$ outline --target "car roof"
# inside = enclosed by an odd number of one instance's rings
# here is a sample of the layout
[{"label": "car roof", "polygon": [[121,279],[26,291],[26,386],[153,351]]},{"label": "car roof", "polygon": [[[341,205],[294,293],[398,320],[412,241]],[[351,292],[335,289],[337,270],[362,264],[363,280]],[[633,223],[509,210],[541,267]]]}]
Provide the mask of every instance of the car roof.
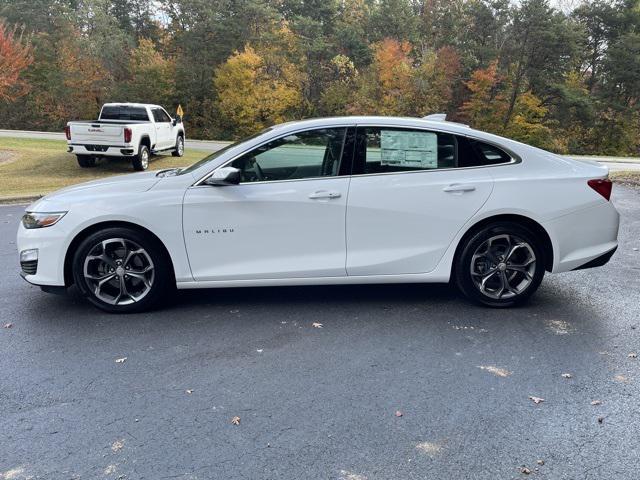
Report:
[{"label": "car roof", "polygon": [[428,118],[404,117],[382,116],[342,116],[336,117],[313,118],[297,121],[288,122],[276,125],[271,128],[272,132],[284,133],[288,131],[298,130],[302,128],[319,128],[327,126],[370,125],[374,126],[407,127],[427,128],[433,130],[448,133],[464,135],[496,142],[513,144],[518,143],[512,140],[485,132],[473,129],[466,125],[460,123]]}]

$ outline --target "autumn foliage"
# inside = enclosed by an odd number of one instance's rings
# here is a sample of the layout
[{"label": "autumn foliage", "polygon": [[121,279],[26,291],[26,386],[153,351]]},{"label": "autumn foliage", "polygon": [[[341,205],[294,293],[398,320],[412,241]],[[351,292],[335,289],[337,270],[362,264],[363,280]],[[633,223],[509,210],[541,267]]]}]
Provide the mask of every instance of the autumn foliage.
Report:
[{"label": "autumn foliage", "polygon": [[16,26],[10,27],[3,21],[0,20],[0,101],[10,101],[26,94],[29,87],[22,74],[27,67],[33,63],[32,47],[29,42],[23,35],[23,31]]},{"label": "autumn foliage", "polygon": [[421,117],[433,113],[446,113],[449,119],[559,152],[626,155],[640,155],[640,13],[637,0],[609,2],[575,2],[575,8],[557,9],[558,2],[547,0],[395,0],[391,1],[347,0],[306,1],[294,0],[235,0],[231,3],[184,0],[44,0],[32,1],[0,0],[0,93],[0,128],[43,129],[60,130],[67,121],[95,117],[102,102],[129,101],[160,103],[172,111],[181,103],[190,135],[195,138],[234,139],[279,122],[319,116],[365,114]]}]

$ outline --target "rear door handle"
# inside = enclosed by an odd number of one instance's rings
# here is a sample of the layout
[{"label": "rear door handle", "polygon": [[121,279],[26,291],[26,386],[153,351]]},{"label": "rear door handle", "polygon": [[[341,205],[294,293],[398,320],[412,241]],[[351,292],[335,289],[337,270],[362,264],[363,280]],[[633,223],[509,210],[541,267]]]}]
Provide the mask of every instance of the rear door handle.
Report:
[{"label": "rear door handle", "polygon": [[332,191],[328,191],[320,190],[322,191],[317,191],[312,193],[308,195],[308,198],[313,199],[332,199],[341,197],[341,193],[340,192]]},{"label": "rear door handle", "polygon": [[476,187],[472,185],[466,184],[452,184],[442,189],[444,192],[451,193],[461,193],[475,191]]}]

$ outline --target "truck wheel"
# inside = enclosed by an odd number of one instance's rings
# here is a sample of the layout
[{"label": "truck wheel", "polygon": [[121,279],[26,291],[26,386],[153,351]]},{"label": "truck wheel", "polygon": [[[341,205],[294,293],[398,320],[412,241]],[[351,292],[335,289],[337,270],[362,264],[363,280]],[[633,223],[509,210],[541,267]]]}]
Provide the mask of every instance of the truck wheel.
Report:
[{"label": "truck wheel", "polygon": [[132,163],[134,170],[139,171],[143,171],[147,169],[149,164],[150,153],[149,148],[145,145],[140,145],[139,152],[137,156],[133,158]]},{"label": "truck wheel", "polygon": [[87,155],[76,155],[77,159],[77,161],[80,167],[85,168],[95,167],[96,163],[96,161],[95,157]]},{"label": "truck wheel", "polygon": [[182,135],[178,135],[176,142],[176,146],[174,151],[172,152],[172,156],[177,157],[182,157],[184,154],[184,138]]}]

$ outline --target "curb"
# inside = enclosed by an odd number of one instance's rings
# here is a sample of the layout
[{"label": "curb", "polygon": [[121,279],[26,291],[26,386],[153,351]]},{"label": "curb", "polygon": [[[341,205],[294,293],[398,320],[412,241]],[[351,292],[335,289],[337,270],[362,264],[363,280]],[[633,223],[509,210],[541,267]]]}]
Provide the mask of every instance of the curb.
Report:
[{"label": "curb", "polygon": [[0,205],[24,205],[29,204],[43,197],[45,195],[39,195],[37,196],[27,196],[5,197],[0,197]]}]

